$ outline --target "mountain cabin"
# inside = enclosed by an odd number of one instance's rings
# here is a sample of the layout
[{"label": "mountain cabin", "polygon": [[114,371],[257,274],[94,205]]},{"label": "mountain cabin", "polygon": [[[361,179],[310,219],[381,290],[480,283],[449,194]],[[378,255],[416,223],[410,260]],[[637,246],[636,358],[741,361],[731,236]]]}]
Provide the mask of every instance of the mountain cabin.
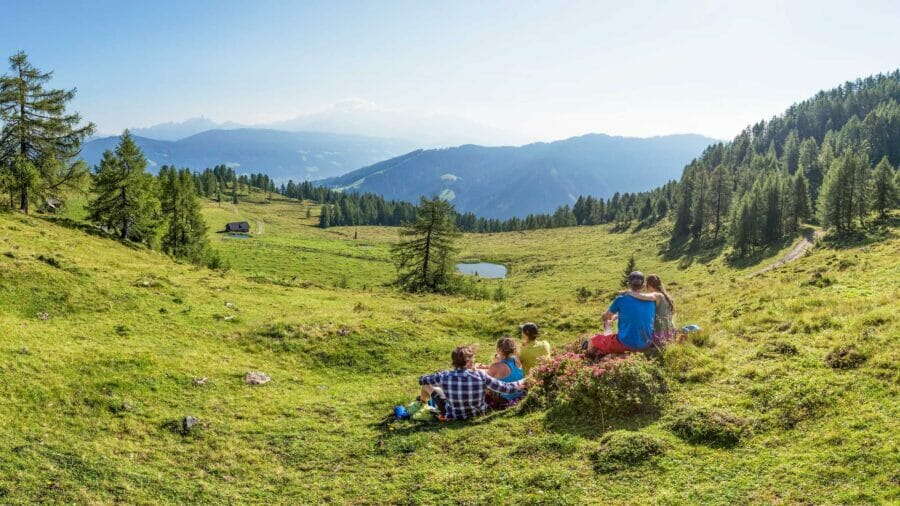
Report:
[{"label": "mountain cabin", "polygon": [[249,223],[245,221],[240,222],[234,222],[226,224],[225,228],[225,232],[234,233],[250,233],[250,227]]}]

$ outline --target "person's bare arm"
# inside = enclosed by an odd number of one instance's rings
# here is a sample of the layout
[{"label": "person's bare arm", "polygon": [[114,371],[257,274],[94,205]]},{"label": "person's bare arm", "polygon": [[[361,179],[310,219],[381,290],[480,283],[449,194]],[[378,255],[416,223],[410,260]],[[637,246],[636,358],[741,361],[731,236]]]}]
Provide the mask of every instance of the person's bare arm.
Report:
[{"label": "person's bare arm", "polygon": [[614,315],[610,311],[606,311],[601,317],[602,321],[608,321],[612,320]]},{"label": "person's bare arm", "polygon": [[630,296],[639,300],[657,302],[662,295],[662,294],[654,292],[650,293],[642,293],[630,291],[627,291],[623,294]]}]

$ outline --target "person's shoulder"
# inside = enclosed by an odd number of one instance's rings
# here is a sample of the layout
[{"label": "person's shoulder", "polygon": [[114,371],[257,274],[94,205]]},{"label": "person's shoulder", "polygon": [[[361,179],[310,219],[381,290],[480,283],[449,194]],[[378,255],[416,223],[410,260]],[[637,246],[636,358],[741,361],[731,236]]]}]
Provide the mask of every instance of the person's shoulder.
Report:
[{"label": "person's shoulder", "polygon": [[551,345],[549,341],[545,340],[541,340],[536,343],[539,347],[549,351],[551,349]]}]

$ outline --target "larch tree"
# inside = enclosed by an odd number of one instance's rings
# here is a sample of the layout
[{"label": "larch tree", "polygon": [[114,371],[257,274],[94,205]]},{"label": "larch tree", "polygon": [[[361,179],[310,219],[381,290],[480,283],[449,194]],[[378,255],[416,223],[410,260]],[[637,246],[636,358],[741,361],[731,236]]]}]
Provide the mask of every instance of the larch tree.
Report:
[{"label": "larch tree", "polygon": [[718,240],[724,221],[728,215],[729,208],[732,198],[733,183],[729,172],[723,165],[719,165],[713,171],[711,175],[710,188],[710,196],[711,210],[714,223],[713,239]]},{"label": "larch tree", "polygon": [[427,199],[423,197],[417,209],[416,220],[402,229],[400,233],[401,239],[392,249],[398,272],[397,284],[404,289],[413,292],[443,292],[449,288],[449,284],[453,258],[457,251],[455,241],[460,235],[455,226],[455,213],[450,203],[438,197]]},{"label": "larch tree", "polygon": [[879,215],[879,217],[883,219],[887,218],[888,212],[896,206],[898,201],[898,189],[895,184],[895,171],[891,166],[886,155],[884,156],[878,164],[875,169],[873,177],[873,187],[874,189],[872,202],[873,208]]},{"label": "larch tree", "polygon": [[68,186],[77,186],[83,182],[88,172],[84,162],[73,161],[80,152],[84,139],[92,134],[95,128],[92,122],[82,126],[80,114],[66,112],[66,105],[74,98],[76,90],[47,89],[43,87],[52,79],[52,72],[43,72],[33,66],[24,52],[19,52],[9,58],[10,74],[0,77],[0,119],[4,123],[0,135],[0,171],[7,173],[8,183],[17,194],[21,211],[28,213],[34,199],[58,196]]}]

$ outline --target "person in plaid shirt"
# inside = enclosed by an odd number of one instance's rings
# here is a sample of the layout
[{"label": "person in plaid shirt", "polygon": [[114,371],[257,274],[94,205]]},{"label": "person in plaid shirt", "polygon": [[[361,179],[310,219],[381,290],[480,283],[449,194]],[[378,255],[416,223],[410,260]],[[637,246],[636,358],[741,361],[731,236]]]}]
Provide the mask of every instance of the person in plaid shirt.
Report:
[{"label": "person in plaid shirt", "polygon": [[459,346],[451,354],[453,369],[421,377],[419,382],[422,387],[422,402],[433,400],[446,420],[462,420],[485,413],[488,409],[485,399],[485,389],[501,393],[511,393],[524,389],[525,381],[503,382],[488,375],[486,371],[474,369],[474,352],[470,346]]}]

